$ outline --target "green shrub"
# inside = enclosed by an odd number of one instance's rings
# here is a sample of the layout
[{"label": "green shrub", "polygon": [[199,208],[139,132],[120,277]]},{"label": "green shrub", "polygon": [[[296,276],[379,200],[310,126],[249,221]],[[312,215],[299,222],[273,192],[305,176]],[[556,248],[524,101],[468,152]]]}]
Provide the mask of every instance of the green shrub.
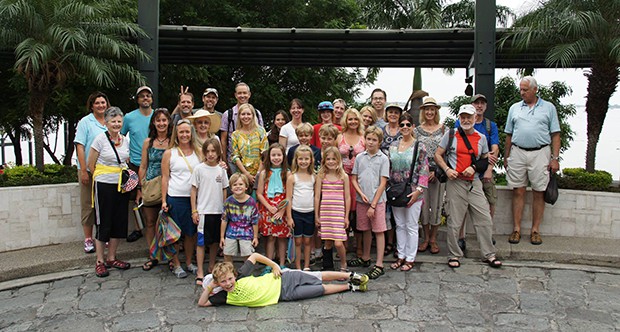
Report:
[{"label": "green shrub", "polygon": [[77,182],[77,170],[75,166],[69,166],[53,164],[46,164],[44,168],[43,172],[38,171],[35,167],[30,165],[24,166],[16,166],[5,169],[3,174],[0,175],[0,187],[25,186],[48,184],[55,184]]},{"label": "green shrub", "polygon": [[584,168],[566,168],[562,170],[562,175],[558,179],[558,184],[560,188],[569,189],[576,189],[594,191],[608,191],[613,180],[612,176],[609,172],[597,170],[593,173],[586,172]]}]

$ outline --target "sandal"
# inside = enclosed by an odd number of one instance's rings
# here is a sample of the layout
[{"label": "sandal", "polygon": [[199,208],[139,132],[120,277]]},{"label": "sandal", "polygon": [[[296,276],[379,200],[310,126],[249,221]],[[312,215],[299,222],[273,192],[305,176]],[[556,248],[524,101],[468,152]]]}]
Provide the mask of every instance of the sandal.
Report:
[{"label": "sandal", "polygon": [[397,261],[392,264],[391,264],[390,268],[393,270],[400,269],[398,268],[402,267],[406,260],[398,258]]},{"label": "sandal", "polygon": [[448,265],[449,267],[454,269],[455,268],[459,268],[461,264],[458,258],[450,258],[448,261]]},{"label": "sandal", "polygon": [[109,260],[105,262],[106,267],[113,267],[117,269],[126,270],[130,268],[130,263],[116,259],[109,261]]},{"label": "sandal", "polygon": [[388,255],[393,252],[394,252],[395,248],[393,244],[389,243],[385,245],[384,255]]},{"label": "sandal", "polygon": [[495,257],[491,257],[491,258],[483,260],[482,262],[488,264],[490,267],[495,268],[501,268],[502,266],[502,262]]},{"label": "sandal", "polygon": [[109,276],[109,272],[105,265],[105,263],[101,262],[97,262],[95,272],[96,272],[96,276],[101,278]]},{"label": "sandal", "polygon": [[343,267],[342,267],[338,270],[341,272],[352,272],[347,268],[349,267],[345,266]]},{"label": "sandal", "polygon": [[380,267],[376,265],[375,265],[367,274],[370,279],[376,279],[385,274],[384,267]]},{"label": "sandal", "polygon": [[205,277],[196,277],[195,280],[195,284],[198,286],[202,286],[203,282],[203,278]]},{"label": "sandal", "polygon": [[405,263],[401,266],[400,271],[406,272],[411,270],[414,266],[414,261],[405,261]]},{"label": "sandal", "polygon": [[431,254],[438,254],[440,251],[440,249],[437,243],[435,242],[430,242],[430,250]]},{"label": "sandal", "polygon": [[519,231],[513,231],[510,236],[508,242],[512,244],[517,244],[520,242],[521,236]]},{"label": "sandal", "polygon": [[429,242],[427,241],[425,241],[421,243],[418,247],[418,252],[425,252],[427,250],[429,246]]},{"label": "sandal", "polygon": [[311,270],[310,268],[304,268],[303,271],[308,272],[312,271]]},{"label": "sandal", "polygon": [[143,271],[149,271],[153,268],[158,265],[159,261],[156,259],[149,259],[148,261],[144,263],[142,267]]}]

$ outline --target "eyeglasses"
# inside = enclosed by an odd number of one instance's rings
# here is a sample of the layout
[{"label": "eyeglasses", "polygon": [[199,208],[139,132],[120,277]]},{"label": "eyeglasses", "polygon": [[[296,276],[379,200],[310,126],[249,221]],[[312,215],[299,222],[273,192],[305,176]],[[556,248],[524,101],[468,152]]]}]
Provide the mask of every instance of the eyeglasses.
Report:
[{"label": "eyeglasses", "polygon": [[348,156],[349,160],[353,159],[353,153],[354,149],[353,146],[350,146],[349,149],[349,154]]},{"label": "eyeglasses", "polygon": [[398,125],[402,128],[407,127],[412,127],[412,124],[407,122],[403,122]]}]

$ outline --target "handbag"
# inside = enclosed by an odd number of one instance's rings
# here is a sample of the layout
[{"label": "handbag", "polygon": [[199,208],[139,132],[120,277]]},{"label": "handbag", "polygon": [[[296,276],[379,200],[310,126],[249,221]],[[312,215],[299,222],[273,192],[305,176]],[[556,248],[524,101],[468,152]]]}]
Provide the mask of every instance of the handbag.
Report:
[{"label": "handbag", "polygon": [[168,213],[162,210],[159,213],[157,224],[158,246],[162,248],[175,243],[180,239],[181,235],[181,230],[176,223]]},{"label": "handbag", "polygon": [[117,159],[118,164],[122,168],[121,173],[121,188],[123,193],[131,191],[136,188],[139,182],[138,176],[136,172],[122,165],[119,155],[116,149],[115,145],[112,141],[108,132],[106,131],[105,133]]},{"label": "handbag", "polygon": [[558,200],[559,196],[558,184],[557,179],[557,174],[554,172],[550,172],[549,177],[549,181],[546,189],[544,195],[544,201],[549,204],[554,205],[557,200]]},{"label": "handbag", "polygon": [[[440,168],[441,167],[436,167],[435,172],[435,178],[441,183],[446,183],[448,180],[448,176],[444,169]],[[450,148],[453,142],[454,136],[454,130],[452,127],[449,131],[449,136],[448,143],[446,147],[446,151],[444,153],[444,158],[448,168],[452,168],[451,167],[446,157],[447,156],[447,152]]]},{"label": "handbag", "polygon": [[142,194],[142,201],[145,206],[152,206],[156,205],[161,204],[162,199],[161,182],[161,175],[149,180],[143,179],[141,188]]},{"label": "handbag", "polygon": [[416,162],[418,150],[418,145],[419,141],[416,141],[415,143],[412,162],[410,170],[410,174],[408,179],[404,182],[394,183],[390,183],[386,191],[387,203],[395,207],[406,207],[410,200],[409,196],[412,192],[411,184],[414,168]]}]

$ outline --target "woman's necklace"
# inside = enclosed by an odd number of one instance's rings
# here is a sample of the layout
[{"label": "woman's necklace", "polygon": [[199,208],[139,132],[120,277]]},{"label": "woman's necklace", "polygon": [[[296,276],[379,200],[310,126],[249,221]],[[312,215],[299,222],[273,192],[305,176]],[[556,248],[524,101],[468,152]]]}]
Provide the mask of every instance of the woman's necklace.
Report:
[{"label": "woman's necklace", "polygon": [[164,145],[164,144],[168,139],[167,137],[163,139],[158,139],[160,138],[156,137],[157,143],[158,141],[160,145]]}]

